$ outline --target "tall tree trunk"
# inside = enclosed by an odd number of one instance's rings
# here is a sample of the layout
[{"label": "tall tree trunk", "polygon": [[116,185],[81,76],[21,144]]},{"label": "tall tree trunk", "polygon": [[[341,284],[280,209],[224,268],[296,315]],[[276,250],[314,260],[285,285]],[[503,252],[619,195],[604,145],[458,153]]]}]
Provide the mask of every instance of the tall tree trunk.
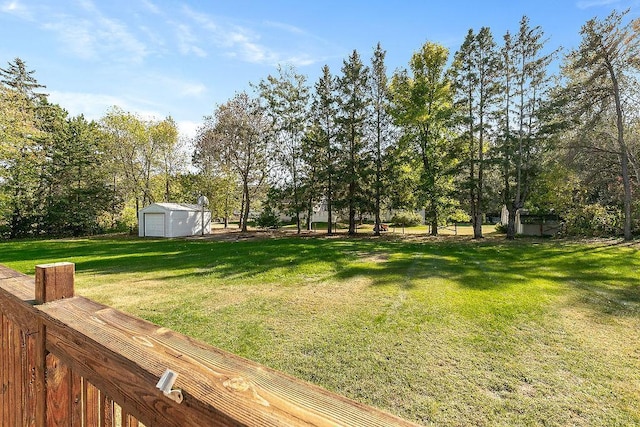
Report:
[{"label": "tall tree trunk", "polygon": [[[297,182],[298,182],[297,173],[295,165],[293,168],[293,191],[295,210],[296,224],[297,230],[297,234],[301,234],[301,225],[300,210],[301,212],[300,204],[300,200],[299,190]],[[293,161],[294,165],[296,164],[295,159]]]},{"label": "tall tree trunk", "polygon": [[511,240],[515,239],[516,233],[516,226],[515,222],[516,218],[517,209],[513,204],[512,206],[506,205],[507,210],[508,214],[507,233],[507,239]]},{"label": "tall tree trunk", "polygon": [[432,217],[431,226],[431,236],[438,236],[438,223],[437,214],[436,214]]},{"label": "tall tree trunk", "polygon": [[375,215],[374,236],[380,236],[381,232],[381,221],[380,208],[382,179],[381,152],[381,142],[382,138],[380,118],[378,113],[377,125],[376,130],[377,130],[376,141],[376,162],[375,195]]},{"label": "tall tree trunk", "polygon": [[351,182],[349,185],[349,224],[348,235],[352,235],[356,234],[356,226],[355,217],[356,213],[355,204],[355,183]]},{"label": "tall tree trunk", "polygon": [[439,223],[438,218],[438,203],[437,199],[434,194],[435,190],[435,183],[432,183],[431,197],[430,204],[431,228],[431,236],[438,236],[438,227]]},{"label": "tall tree trunk", "polygon": [[628,149],[624,140],[624,128],[622,107],[620,97],[620,91],[617,76],[611,63],[607,60],[607,68],[610,74],[612,81],[616,110],[617,140],[620,153],[621,172],[622,176],[624,193],[624,240],[632,240],[632,223],[631,206],[632,196],[631,183],[629,173],[629,162]]},{"label": "tall tree trunk", "polygon": [[476,186],[476,202],[474,228],[474,239],[479,239],[483,238],[482,229],[483,216],[482,213],[483,195],[484,187],[483,189],[484,159],[484,112],[482,106],[479,113],[480,117],[480,121],[479,123],[480,131],[478,147],[478,174]]},{"label": "tall tree trunk", "polygon": [[242,232],[247,232],[247,226],[249,215],[250,207],[250,203],[249,190],[247,180],[245,180],[243,187],[244,197],[243,195],[244,203],[244,209],[242,223]]},{"label": "tall tree trunk", "polygon": [[313,206],[313,201],[311,196],[308,201],[307,210],[306,227],[307,231],[311,231],[312,230],[312,226]]},{"label": "tall tree trunk", "polygon": [[328,216],[327,233],[328,235],[332,235],[333,220],[332,213],[332,190],[333,192],[332,185],[332,180],[330,175],[328,182],[327,199],[327,208]]}]

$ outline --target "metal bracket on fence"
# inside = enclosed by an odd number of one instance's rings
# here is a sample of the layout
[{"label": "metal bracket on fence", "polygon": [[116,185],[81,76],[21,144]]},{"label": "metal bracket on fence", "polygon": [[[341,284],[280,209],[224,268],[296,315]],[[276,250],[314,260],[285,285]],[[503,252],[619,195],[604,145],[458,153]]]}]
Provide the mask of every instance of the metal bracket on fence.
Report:
[{"label": "metal bracket on fence", "polygon": [[182,403],[183,399],[182,391],[179,389],[172,389],[173,385],[178,377],[177,373],[167,368],[155,386],[162,391],[165,396],[178,403]]}]

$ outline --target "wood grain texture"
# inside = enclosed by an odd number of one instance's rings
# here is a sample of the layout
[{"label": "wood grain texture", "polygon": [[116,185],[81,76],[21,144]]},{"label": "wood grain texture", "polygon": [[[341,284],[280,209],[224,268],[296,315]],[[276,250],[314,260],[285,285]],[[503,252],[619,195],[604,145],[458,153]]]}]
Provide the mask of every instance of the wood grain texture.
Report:
[{"label": "wood grain texture", "polygon": [[[122,404],[123,408],[147,425],[258,425],[335,425],[368,426],[414,425],[382,411],[355,402],[258,364],[204,344],[190,338],[80,297],[50,303],[40,308],[47,314],[48,349],[66,360],[72,360],[83,375]],[[174,387],[183,390],[184,402],[179,405],[163,396],[154,385],[167,367],[180,374]],[[111,381],[115,376],[119,381]]]},{"label": "wood grain texture", "polygon": [[75,264],[66,262],[60,263],[36,265],[35,284],[35,298],[36,304],[41,304],[61,299],[74,297],[74,286]]},{"label": "wood grain texture", "polygon": [[114,404],[113,400],[104,393],[101,393],[101,403],[100,420],[99,427],[110,427],[115,425],[115,419]]},{"label": "wood grain texture", "polygon": [[0,309],[0,425],[5,425],[8,423],[7,396],[8,387],[7,376],[7,364],[8,366],[7,356],[5,350],[8,344],[5,328],[6,323],[9,321]]},{"label": "wood grain texture", "polygon": [[61,427],[72,426],[73,421],[71,404],[72,372],[68,366],[53,354],[46,355],[46,425],[49,427]]}]

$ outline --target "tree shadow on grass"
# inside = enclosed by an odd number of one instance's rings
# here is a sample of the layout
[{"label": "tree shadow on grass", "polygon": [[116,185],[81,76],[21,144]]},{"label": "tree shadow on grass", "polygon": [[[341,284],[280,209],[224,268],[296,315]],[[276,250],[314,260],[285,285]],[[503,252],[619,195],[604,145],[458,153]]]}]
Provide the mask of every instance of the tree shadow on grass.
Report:
[{"label": "tree shadow on grass", "polygon": [[640,258],[637,247],[621,244],[590,244],[519,240],[515,242],[493,241],[476,242],[466,241],[411,242],[364,239],[329,239],[288,237],[275,239],[220,241],[173,239],[105,238],[9,242],[0,245],[0,263],[27,265],[22,272],[32,275],[36,264],[60,261],[75,262],[78,274],[108,274],[168,272],[154,278],[161,280],[215,276],[249,280],[270,273],[306,275],[343,280],[364,277],[374,286],[394,286],[408,291],[431,277],[455,281],[462,290],[505,290],[526,288],[533,279],[544,279],[554,283],[556,292],[579,291],[579,299],[594,310],[607,314],[638,315],[640,300]]}]

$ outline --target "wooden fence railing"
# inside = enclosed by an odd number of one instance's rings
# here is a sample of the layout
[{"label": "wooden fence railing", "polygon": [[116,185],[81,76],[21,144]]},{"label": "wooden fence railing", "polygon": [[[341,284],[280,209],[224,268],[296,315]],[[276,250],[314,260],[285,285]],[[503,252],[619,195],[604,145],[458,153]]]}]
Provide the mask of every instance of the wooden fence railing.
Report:
[{"label": "wooden fence railing", "polygon": [[[413,424],[382,411],[355,402],[289,376],[79,296],[74,296],[74,266],[71,262],[36,266],[36,280],[0,265],[0,427],[25,426],[163,426],[265,426],[280,425],[409,426]],[[175,393],[166,395],[156,386],[167,368],[176,373]],[[173,398],[179,392],[183,400]]]}]

